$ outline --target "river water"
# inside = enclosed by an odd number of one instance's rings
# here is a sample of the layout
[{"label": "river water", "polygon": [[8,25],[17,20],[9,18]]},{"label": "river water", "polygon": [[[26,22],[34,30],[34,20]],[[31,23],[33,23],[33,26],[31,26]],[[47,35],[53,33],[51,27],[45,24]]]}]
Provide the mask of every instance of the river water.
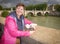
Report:
[{"label": "river water", "polygon": [[29,15],[28,19],[35,23],[39,24],[38,25],[47,27],[56,29],[60,29],[60,17],[54,17],[50,16],[44,17],[46,16],[42,16],[30,17]]}]

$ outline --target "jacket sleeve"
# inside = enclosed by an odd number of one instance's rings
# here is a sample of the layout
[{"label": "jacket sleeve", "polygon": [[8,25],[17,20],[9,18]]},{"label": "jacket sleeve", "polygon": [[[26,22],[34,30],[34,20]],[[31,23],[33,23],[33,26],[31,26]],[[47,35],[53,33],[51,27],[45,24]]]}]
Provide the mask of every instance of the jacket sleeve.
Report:
[{"label": "jacket sleeve", "polygon": [[30,34],[30,32],[28,31],[18,31],[18,28],[17,30],[16,25],[13,19],[7,19],[7,23],[6,21],[7,25],[6,23],[8,29],[7,29],[10,35],[16,37],[25,36],[29,36]]},{"label": "jacket sleeve", "polygon": [[25,24],[31,24],[32,22],[26,18],[25,19]]}]

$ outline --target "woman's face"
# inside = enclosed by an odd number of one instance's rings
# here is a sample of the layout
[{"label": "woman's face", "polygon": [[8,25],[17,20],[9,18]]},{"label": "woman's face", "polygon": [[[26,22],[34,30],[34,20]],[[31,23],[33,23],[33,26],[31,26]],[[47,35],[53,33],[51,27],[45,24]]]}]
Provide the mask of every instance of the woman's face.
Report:
[{"label": "woman's face", "polygon": [[23,14],[24,14],[24,7],[22,6],[18,6],[16,9],[16,14],[19,16]]}]

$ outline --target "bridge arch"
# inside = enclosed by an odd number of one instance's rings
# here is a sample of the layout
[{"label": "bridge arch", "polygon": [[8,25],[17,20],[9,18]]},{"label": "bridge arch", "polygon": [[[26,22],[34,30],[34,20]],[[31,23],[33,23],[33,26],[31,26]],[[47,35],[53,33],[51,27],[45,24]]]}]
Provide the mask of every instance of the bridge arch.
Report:
[{"label": "bridge arch", "polygon": [[41,12],[37,12],[37,16],[41,16],[43,14]]},{"label": "bridge arch", "polygon": [[27,16],[34,16],[34,13],[33,12],[29,12],[28,11]]},{"label": "bridge arch", "polygon": [[45,16],[49,15],[49,12],[45,12],[44,16],[45,14]]}]

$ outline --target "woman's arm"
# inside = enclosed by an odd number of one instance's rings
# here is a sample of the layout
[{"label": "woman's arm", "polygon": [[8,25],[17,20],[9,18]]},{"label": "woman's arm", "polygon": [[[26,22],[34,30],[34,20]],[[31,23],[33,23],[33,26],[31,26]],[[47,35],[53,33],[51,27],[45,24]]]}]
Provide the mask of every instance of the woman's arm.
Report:
[{"label": "woman's arm", "polygon": [[33,22],[31,21],[26,18],[25,19],[25,24],[31,24]]},{"label": "woman's arm", "polygon": [[22,36],[29,36],[30,34],[30,32],[28,31],[18,31],[18,30],[15,23],[13,19],[9,18],[11,19],[7,19],[6,22],[6,24],[8,29],[8,33],[9,32],[11,36],[17,37]]}]

